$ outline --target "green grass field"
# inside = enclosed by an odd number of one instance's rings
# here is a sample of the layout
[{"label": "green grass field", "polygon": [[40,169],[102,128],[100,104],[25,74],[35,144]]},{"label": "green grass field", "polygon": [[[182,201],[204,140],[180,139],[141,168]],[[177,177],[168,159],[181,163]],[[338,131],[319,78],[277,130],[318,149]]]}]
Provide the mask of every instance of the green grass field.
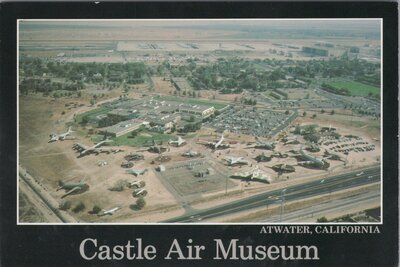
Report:
[{"label": "green grass field", "polygon": [[353,81],[334,81],[327,83],[330,85],[336,88],[345,88],[349,90],[351,95],[356,96],[368,96],[369,92],[375,95],[380,94],[380,89],[377,87],[372,86],[364,84],[359,82]]},{"label": "green grass field", "polygon": [[191,104],[195,104],[209,106],[214,106],[214,108],[218,110],[223,108],[224,107],[228,105],[222,102],[208,100],[191,98],[178,97],[170,96],[162,96],[157,99],[161,100],[165,100],[170,101],[181,102]]}]

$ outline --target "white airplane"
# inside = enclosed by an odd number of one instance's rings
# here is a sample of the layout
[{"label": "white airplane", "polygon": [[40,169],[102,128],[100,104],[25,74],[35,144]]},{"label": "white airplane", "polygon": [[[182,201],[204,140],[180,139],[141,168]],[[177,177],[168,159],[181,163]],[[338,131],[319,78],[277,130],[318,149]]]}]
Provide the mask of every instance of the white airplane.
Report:
[{"label": "white airplane", "polygon": [[117,211],[121,209],[121,207],[117,206],[117,207],[107,210],[103,210],[101,214],[97,215],[99,216],[110,215],[112,215]]},{"label": "white airplane", "polygon": [[60,134],[53,133],[49,135],[50,139],[48,142],[51,143],[49,142],[54,142],[59,140],[62,141],[73,132],[75,132],[71,130],[71,127],[69,127],[67,132]]},{"label": "white airplane", "polygon": [[223,160],[227,161],[227,162],[229,166],[238,165],[247,165],[250,163],[242,157],[228,157],[230,158],[226,158]]},{"label": "white airplane", "polygon": [[141,188],[145,187],[146,183],[145,182],[141,180],[137,181],[136,180],[128,183],[128,187],[133,188]]},{"label": "white airplane", "polygon": [[171,145],[176,145],[177,147],[181,146],[181,145],[186,143],[186,140],[185,140],[179,136],[178,139],[179,140],[170,140],[169,143]]},{"label": "white airplane", "polygon": [[357,178],[358,177],[364,174],[363,170],[362,172],[356,174]]},{"label": "white airplane", "polygon": [[146,190],[143,188],[137,188],[139,189],[135,189],[132,194],[134,197],[145,196],[147,195],[147,190]]},{"label": "white airplane", "polygon": [[149,170],[147,169],[141,169],[143,170],[137,169],[130,169],[125,171],[127,172],[125,173],[131,174],[135,176],[143,175]]},{"label": "white airplane", "polygon": [[190,150],[185,152],[181,155],[183,156],[190,157],[195,157],[199,155],[200,154],[196,151]]},{"label": "white airplane", "polygon": [[214,149],[215,150],[219,148],[223,149],[231,147],[230,146],[229,144],[225,144],[223,143],[224,139],[224,133],[226,132],[223,132],[219,141],[215,142],[208,142],[204,143],[205,145],[210,147]]},{"label": "white airplane", "polygon": [[93,146],[92,147],[88,147],[84,145],[77,143],[73,145],[73,149],[77,150],[80,153],[78,157],[82,157],[86,155],[94,153],[97,155],[100,153],[105,152],[105,150],[104,148],[100,149],[98,148],[105,143],[113,141],[111,140],[106,139],[106,140],[101,141]]}]

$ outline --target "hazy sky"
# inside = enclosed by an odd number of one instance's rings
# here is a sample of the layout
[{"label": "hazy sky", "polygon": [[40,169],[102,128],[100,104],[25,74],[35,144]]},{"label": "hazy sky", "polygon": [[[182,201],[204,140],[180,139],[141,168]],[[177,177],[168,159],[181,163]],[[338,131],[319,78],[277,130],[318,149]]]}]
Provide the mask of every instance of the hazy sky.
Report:
[{"label": "hazy sky", "polygon": [[59,20],[49,21],[36,21],[32,20],[26,21],[22,21],[22,25],[36,25],[40,24],[45,25],[69,25],[74,26],[83,25],[87,26],[132,27],[181,27],[204,26],[211,27],[231,26],[264,27],[272,27],[314,29],[321,29],[360,30],[360,29],[379,32],[380,30],[380,20],[365,19],[359,20],[340,20],[336,19],[332,20],[322,20],[318,19],[314,20],[286,20],[282,19],[276,20],[247,20],[243,19],[225,20],[211,20],[207,19],[201,20],[197,19],[195,20],[184,20],[184,24],[182,20],[141,20],[119,21],[102,20],[94,21]]}]

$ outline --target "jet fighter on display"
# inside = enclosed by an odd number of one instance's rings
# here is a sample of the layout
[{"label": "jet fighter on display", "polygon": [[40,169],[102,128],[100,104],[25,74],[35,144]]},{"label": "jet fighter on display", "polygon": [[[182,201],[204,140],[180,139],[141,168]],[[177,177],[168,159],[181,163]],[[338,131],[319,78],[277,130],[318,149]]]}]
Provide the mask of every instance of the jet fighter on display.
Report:
[{"label": "jet fighter on display", "polygon": [[229,157],[224,159],[227,163],[229,166],[240,165],[247,165],[250,163],[242,157]]},{"label": "jet fighter on display", "polygon": [[103,210],[102,213],[98,214],[98,216],[112,215],[117,211],[121,209],[121,207],[117,207],[119,206],[116,207],[108,210]]},{"label": "jet fighter on display", "polygon": [[196,157],[200,155],[201,154],[196,151],[190,150],[185,152],[181,155],[183,156],[188,157]]},{"label": "jet fighter on display", "polygon": [[256,141],[256,144],[255,144],[247,147],[250,148],[265,149],[270,150],[274,150],[275,148],[276,142],[269,143],[267,142],[263,142],[257,137],[255,137]]},{"label": "jet fighter on display", "polygon": [[170,145],[174,145],[178,147],[179,147],[187,142],[185,141],[187,140],[185,140],[179,136],[177,140],[170,140],[169,143]]},{"label": "jet fighter on display", "polygon": [[273,156],[268,156],[263,153],[255,157],[255,160],[258,162],[267,162],[271,161],[272,157]]},{"label": "jet fighter on display", "polygon": [[65,140],[67,136],[68,136],[73,132],[75,132],[71,130],[71,127],[69,127],[67,132],[60,134],[53,133],[49,135],[50,139],[48,142],[51,143],[49,142],[54,142],[59,140],[61,141]]},{"label": "jet fighter on display", "polygon": [[277,164],[271,167],[269,168],[271,168],[275,171],[280,174],[284,173],[288,173],[296,171],[295,170],[295,169],[292,165],[284,164]]},{"label": "jet fighter on display", "polygon": [[125,171],[127,172],[125,173],[131,174],[135,176],[143,175],[149,170],[147,169],[141,169],[143,170],[137,169],[130,169]]},{"label": "jet fighter on display", "polygon": [[284,142],[284,145],[294,144],[298,144],[301,142],[299,141],[297,136],[293,136],[289,137],[286,137],[281,140]]}]

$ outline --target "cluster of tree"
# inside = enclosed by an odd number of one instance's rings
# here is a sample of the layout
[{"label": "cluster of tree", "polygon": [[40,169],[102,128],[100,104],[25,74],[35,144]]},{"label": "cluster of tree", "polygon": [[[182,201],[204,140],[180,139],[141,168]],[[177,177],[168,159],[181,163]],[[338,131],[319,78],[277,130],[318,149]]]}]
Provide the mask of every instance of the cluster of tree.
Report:
[{"label": "cluster of tree", "polygon": [[242,103],[244,103],[246,105],[256,105],[257,103],[258,102],[254,99],[250,99],[244,98],[243,100],[242,98]]},{"label": "cluster of tree", "polygon": [[58,82],[54,82],[49,78],[25,78],[20,82],[19,89],[21,93],[26,95],[30,91],[37,92],[41,92],[45,95],[49,95],[51,92],[59,90],[72,91],[76,92],[77,91],[84,89],[84,85],[82,81],[74,82],[62,83]]},{"label": "cluster of tree", "polygon": [[98,127],[100,128],[109,126],[114,125],[124,120],[119,116],[106,115],[108,116],[99,120],[98,123]]},{"label": "cluster of tree", "polygon": [[150,71],[143,62],[125,63],[94,63],[60,62],[48,61],[38,58],[31,58],[25,57],[20,60],[20,68],[23,76],[30,77],[41,76],[39,77],[47,76],[60,78],[64,78],[66,81],[94,83],[107,82],[118,82],[120,83],[124,81],[129,84],[136,84],[144,82],[144,76]]}]

